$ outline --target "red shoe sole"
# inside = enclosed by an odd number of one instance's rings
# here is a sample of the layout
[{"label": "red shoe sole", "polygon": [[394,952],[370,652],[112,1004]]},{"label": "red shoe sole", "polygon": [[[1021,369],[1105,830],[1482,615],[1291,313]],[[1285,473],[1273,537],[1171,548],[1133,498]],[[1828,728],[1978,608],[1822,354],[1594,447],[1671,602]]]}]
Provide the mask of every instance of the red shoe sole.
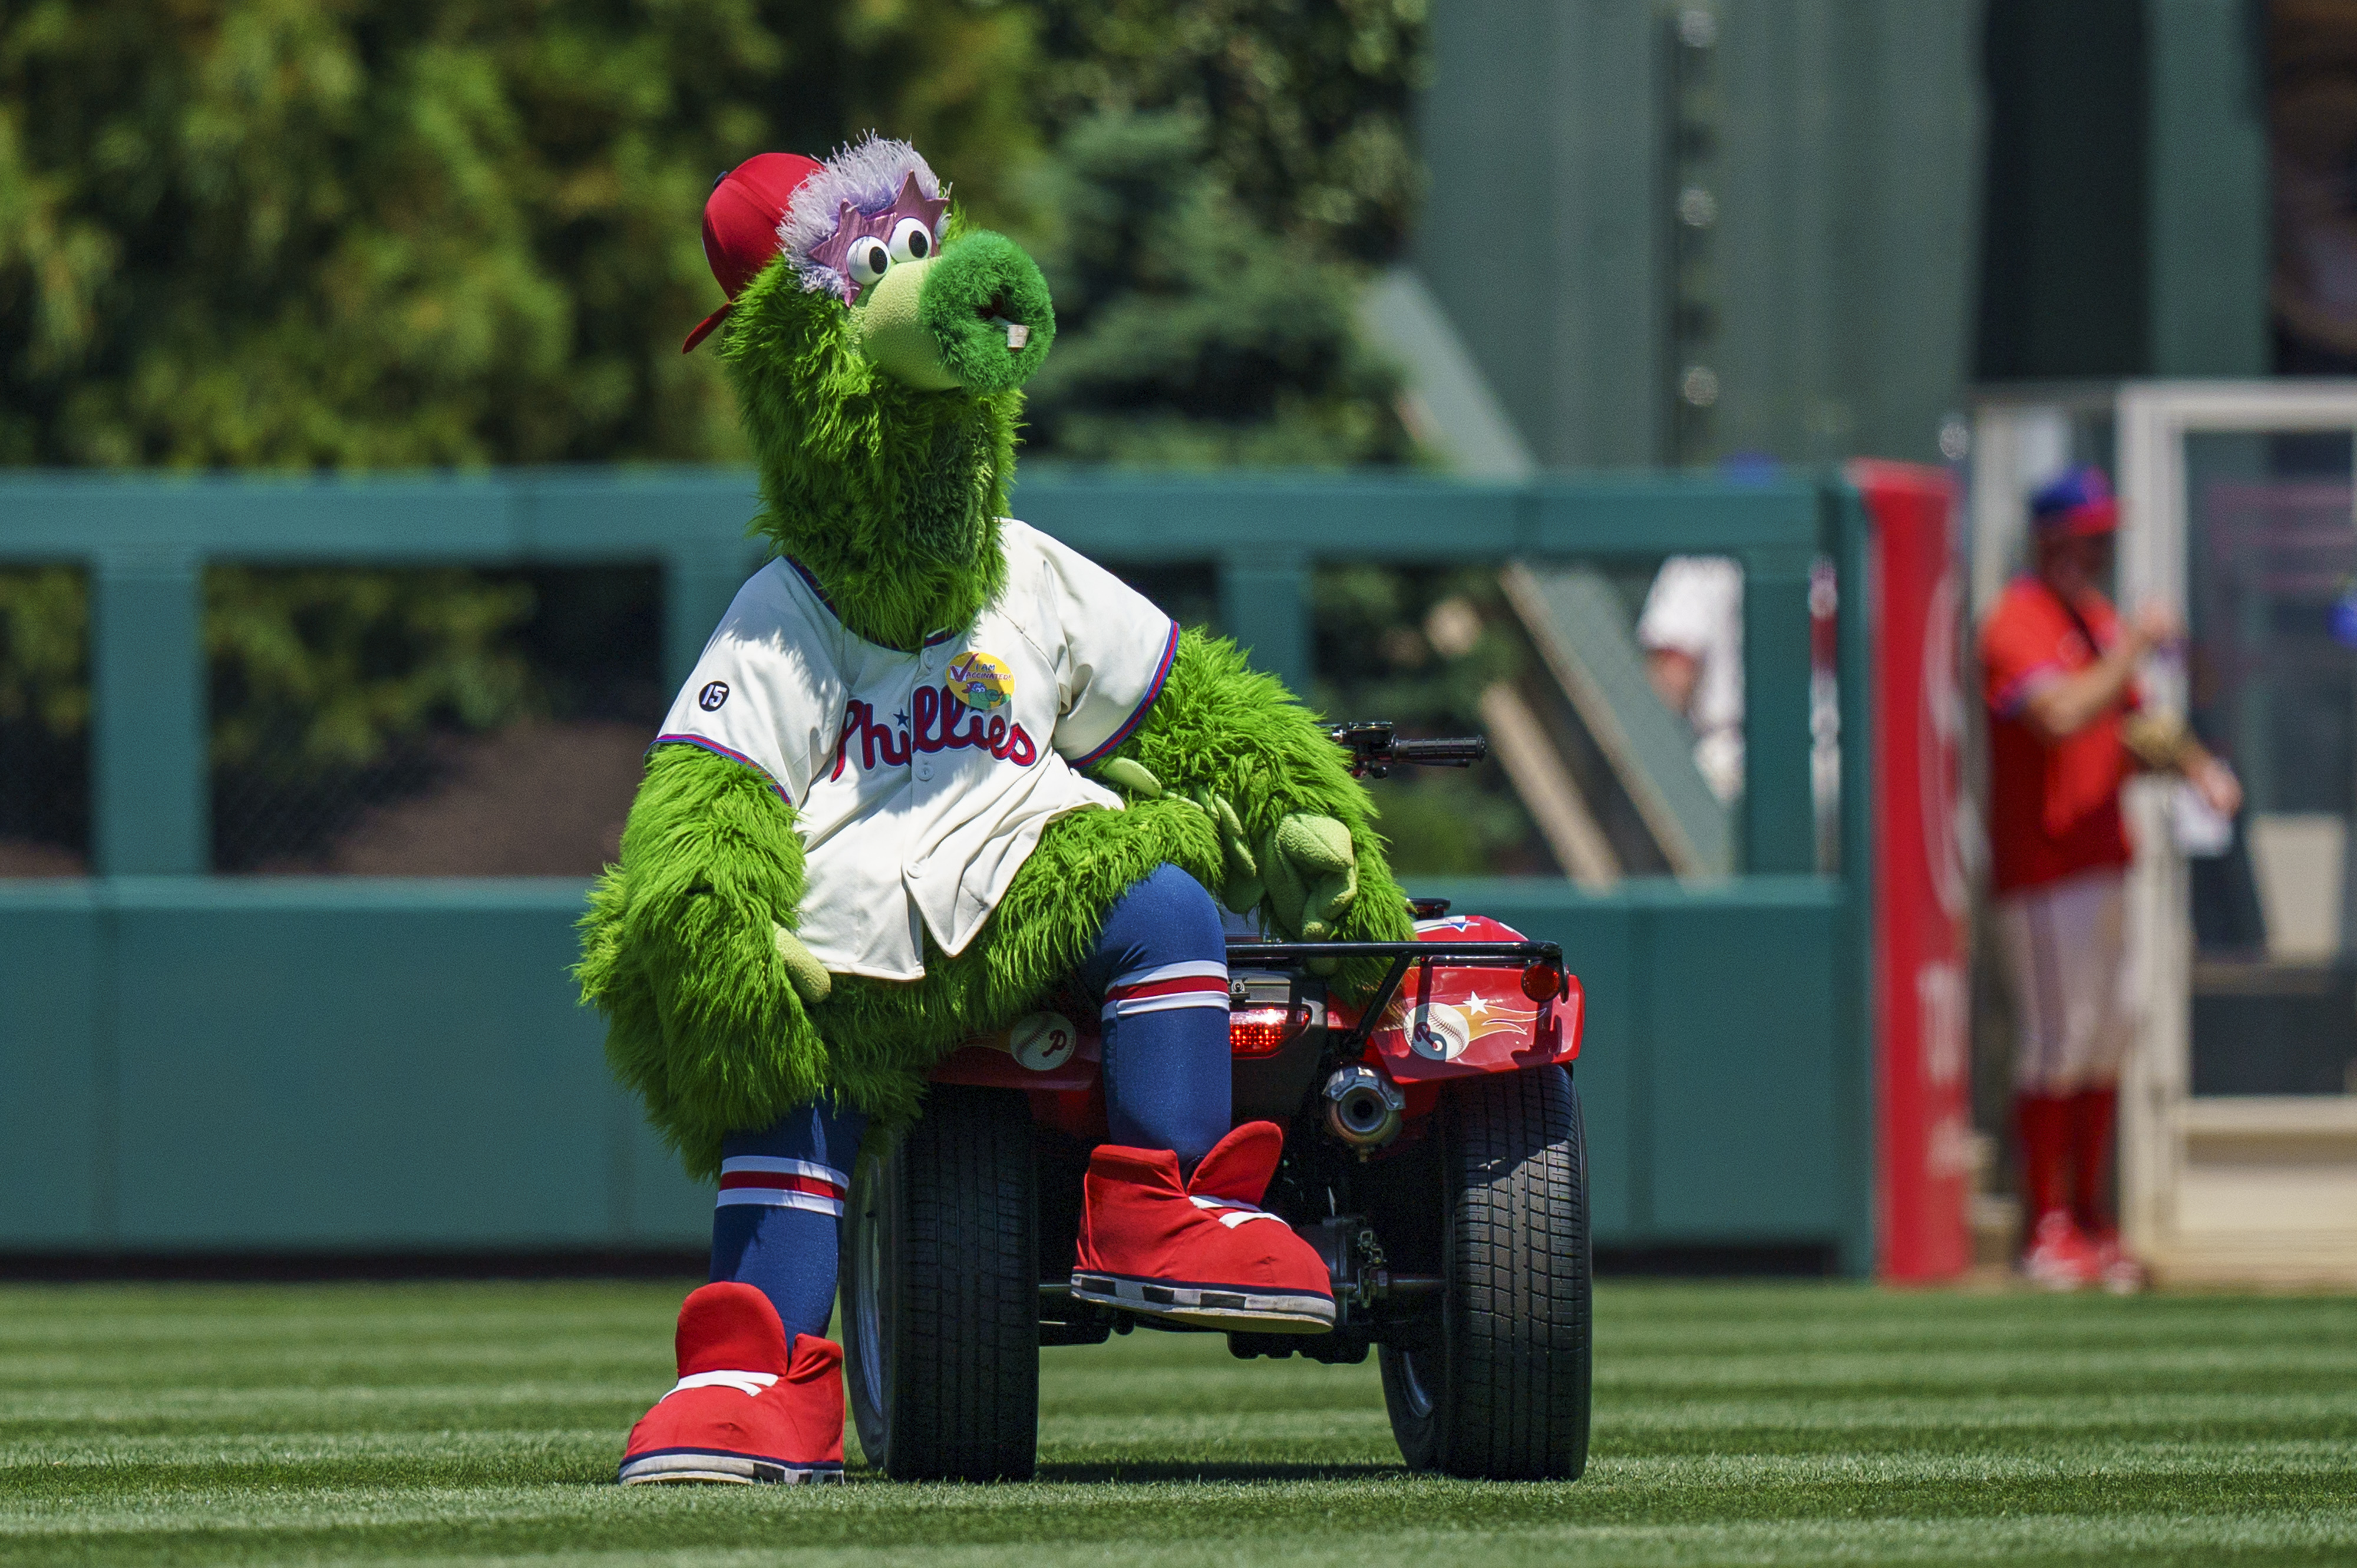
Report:
[{"label": "red shoe sole", "polygon": [[1072,1298],[1192,1326],[1228,1331],[1316,1335],[1332,1330],[1336,1310],[1329,1295],[1303,1293],[1251,1291],[1233,1286],[1195,1285],[1095,1272],[1075,1272],[1071,1278]]}]

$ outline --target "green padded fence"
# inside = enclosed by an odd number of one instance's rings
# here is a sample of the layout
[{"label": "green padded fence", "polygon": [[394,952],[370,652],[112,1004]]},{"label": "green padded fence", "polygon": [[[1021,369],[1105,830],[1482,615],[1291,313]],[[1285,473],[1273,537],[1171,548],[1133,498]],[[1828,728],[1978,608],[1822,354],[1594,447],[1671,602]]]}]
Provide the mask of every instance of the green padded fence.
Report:
[{"label": "green padded fence", "polygon": [[[584,885],[570,881],[209,876],[200,596],[205,564],[660,564],[669,676],[683,675],[759,552],[743,537],[754,486],[746,471],[548,470],[447,478],[265,478],[26,476],[0,481],[0,563],[79,562],[91,575],[94,877],[0,885],[0,1253],[607,1249],[698,1244],[710,1198],[686,1183],[605,1076],[596,1020],[575,1006],[566,973]],[[1495,879],[1426,887],[1563,945],[1592,1005],[1578,1079],[1587,1105],[1599,1245],[1831,1245],[1852,1273],[1871,1263],[1865,679],[1864,522],[1853,494],[1833,481],[1736,485],[1680,478],[1553,479],[1516,486],[1329,475],[1215,478],[1033,471],[1017,494],[1016,513],[1088,553],[1126,562],[1211,563],[1219,575],[1221,624],[1299,688],[1309,677],[1308,575],[1318,561],[1481,561],[1728,553],[1745,564],[1748,784],[1738,823],[1743,875],[1700,886],[1637,882],[1592,895],[1554,879]],[[1809,768],[1809,565],[1824,551],[1839,563],[1843,775],[1840,875],[1816,875]]]}]

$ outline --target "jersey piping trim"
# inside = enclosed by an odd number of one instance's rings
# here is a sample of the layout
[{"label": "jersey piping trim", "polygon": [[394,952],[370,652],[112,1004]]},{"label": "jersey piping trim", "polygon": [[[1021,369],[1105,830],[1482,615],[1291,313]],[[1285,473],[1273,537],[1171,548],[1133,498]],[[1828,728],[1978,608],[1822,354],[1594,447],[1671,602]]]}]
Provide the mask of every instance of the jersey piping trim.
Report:
[{"label": "jersey piping trim", "polygon": [[840,615],[831,597],[813,575],[799,562],[791,556],[780,556],[786,565],[799,576],[823,607],[840,622]]},{"label": "jersey piping trim", "polygon": [[737,762],[753,770],[770,783],[783,802],[791,807],[792,803],[789,791],[762,766],[748,757],[706,737],[688,734],[666,733],[658,736],[649,750],[665,744],[684,744],[697,746]]},{"label": "jersey piping trim", "polygon": [[[840,612],[816,577],[805,567],[791,556],[780,556],[781,560],[798,575],[830,615],[843,625]],[[933,647],[958,636],[956,629],[936,631],[924,639],[924,647]]]},{"label": "jersey piping trim", "polygon": [[1076,769],[1085,769],[1106,757],[1131,736],[1158,696],[1173,665],[1179,640],[1179,628],[1174,619],[1170,625],[1166,645],[1155,673],[1146,693],[1124,724],[1109,737],[1084,756],[1071,760],[1069,766]]}]

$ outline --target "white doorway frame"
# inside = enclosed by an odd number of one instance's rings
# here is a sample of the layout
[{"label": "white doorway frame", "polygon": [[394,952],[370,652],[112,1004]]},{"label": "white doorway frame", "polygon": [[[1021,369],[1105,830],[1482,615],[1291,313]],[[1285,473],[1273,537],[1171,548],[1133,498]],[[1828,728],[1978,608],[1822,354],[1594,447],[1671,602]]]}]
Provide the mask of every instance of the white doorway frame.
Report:
[{"label": "white doorway frame", "polygon": [[[2137,993],[2146,1002],[2121,1092],[2120,1168],[2124,1232],[2163,1279],[2357,1283],[2357,1095],[2193,1097],[2190,1092],[2192,940],[2188,868],[2169,836],[2164,789],[2147,782],[2129,791],[2137,856],[2130,879],[2129,940]],[[2123,517],[2117,565],[2122,607],[2154,598],[2187,613],[2188,507],[2185,438],[2193,433],[2357,432],[2357,380],[2128,382],[2118,391],[2116,432]],[[2147,703],[2182,714],[2186,700],[2181,665],[2153,663],[2142,673]]]}]

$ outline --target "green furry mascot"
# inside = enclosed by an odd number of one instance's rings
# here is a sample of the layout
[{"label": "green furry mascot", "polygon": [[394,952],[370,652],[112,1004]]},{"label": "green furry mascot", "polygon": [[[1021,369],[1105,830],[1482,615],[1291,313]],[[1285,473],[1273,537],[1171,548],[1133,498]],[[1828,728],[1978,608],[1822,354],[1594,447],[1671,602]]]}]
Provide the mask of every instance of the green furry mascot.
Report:
[{"label": "green furry mascot", "polygon": [[[1182,634],[1118,579],[1006,516],[1021,389],[1049,354],[1056,330],[1039,269],[996,233],[966,229],[931,170],[904,144],[869,140],[824,163],[773,153],[750,160],[716,185],[705,209],[705,241],[730,303],[696,330],[716,331],[759,465],[756,527],[778,558],[746,585],[667,720],[628,819],[619,861],[597,886],[577,972],[584,997],[607,1018],[614,1068],[690,1172],[723,1182],[716,1222],[715,1279],[683,1312],[680,1333],[683,1384],[634,1433],[624,1479],[823,1478],[823,1435],[785,1465],[786,1477],[735,1471],[780,1457],[756,1453],[739,1418],[696,1413],[715,1388],[694,1376],[771,1377],[760,1401],[832,1387],[839,1467],[840,1382],[823,1339],[844,1181],[865,1122],[918,1114],[927,1072],[961,1043],[1032,1011],[1077,974],[1104,996],[1114,1155],[1152,1156],[1146,1165],[1091,1167],[1091,1221],[1109,1279],[1227,1278],[1243,1271],[1275,1293],[1222,1326],[1317,1329],[1314,1263],[1283,1224],[1210,1226],[1222,1238],[1129,1240],[1152,1199],[1252,1210],[1275,1163],[1270,1129],[1227,1128],[1226,983],[1212,897],[1281,937],[1405,940],[1409,912],[1383,862],[1369,804],[1324,729],[1275,679],[1254,671],[1232,642]],[[1211,1254],[1250,1233],[1251,1259]]]}]

